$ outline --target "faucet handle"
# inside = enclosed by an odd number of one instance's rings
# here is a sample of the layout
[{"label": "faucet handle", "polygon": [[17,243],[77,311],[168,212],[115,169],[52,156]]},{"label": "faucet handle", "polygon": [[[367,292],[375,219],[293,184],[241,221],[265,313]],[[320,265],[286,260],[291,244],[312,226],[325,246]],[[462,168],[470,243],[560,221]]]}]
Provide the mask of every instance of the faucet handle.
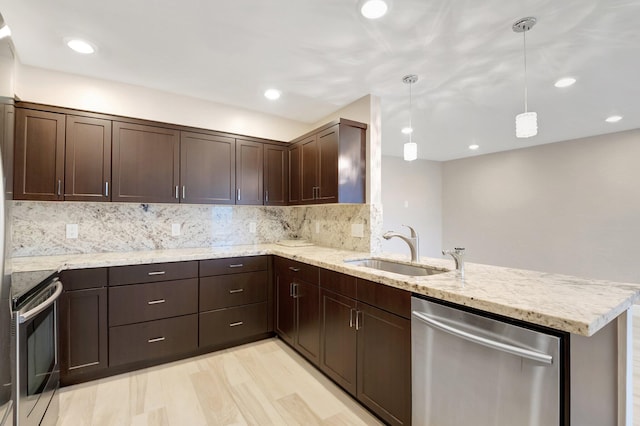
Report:
[{"label": "faucet handle", "polygon": [[410,231],[410,234],[411,238],[416,238],[418,236],[416,231],[411,226],[402,224],[404,225],[401,226],[407,227]]},{"label": "faucet handle", "polygon": [[455,247],[454,249],[455,253],[460,255],[464,254],[465,250],[465,248],[464,247],[460,248],[459,247]]}]

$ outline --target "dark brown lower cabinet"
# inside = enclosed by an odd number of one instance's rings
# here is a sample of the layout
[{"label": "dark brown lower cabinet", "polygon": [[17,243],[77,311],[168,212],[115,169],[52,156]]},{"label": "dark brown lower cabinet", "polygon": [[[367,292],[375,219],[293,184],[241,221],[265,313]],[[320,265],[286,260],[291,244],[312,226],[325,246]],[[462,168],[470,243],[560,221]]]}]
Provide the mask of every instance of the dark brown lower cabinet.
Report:
[{"label": "dark brown lower cabinet", "polygon": [[82,290],[66,291],[61,295],[59,307],[60,317],[59,321],[60,333],[60,357],[61,379],[63,384],[73,381],[73,376],[95,373],[108,368],[107,323],[107,289],[103,287]]},{"label": "dark brown lower cabinet", "polygon": [[278,269],[276,264],[275,293],[276,310],[275,317],[275,331],[284,341],[293,346],[294,345],[296,330],[296,317],[295,319],[296,302],[293,296],[293,284],[290,275],[284,271]]},{"label": "dark brown lower cabinet", "polygon": [[320,295],[318,286],[302,281],[293,281],[293,297],[296,303],[297,332],[294,346],[305,356],[316,365],[319,365],[320,347],[320,308],[319,303]]},{"label": "dark brown lower cabinet", "polygon": [[352,395],[356,397],[357,387],[357,338],[355,326],[355,316],[357,305],[356,300],[323,290],[321,294],[321,317],[322,327],[320,367],[322,371]]},{"label": "dark brown lower cabinet", "polygon": [[390,425],[411,425],[411,324],[409,320],[363,303],[358,303],[357,358],[357,398]]},{"label": "dark brown lower cabinet", "polygon": [[267,311],[268,311],[267,302],[262,303],[229,308],[200,313],[199,316],[199,341],[200,347],[225,345],[231,342],[242,340],[252,336],[263,334],[268,332]]},{"label": "dark brown lower cabinet", "polygon": [[198,348],[198,314],[188,315],[165,319],[114,327],[109,328],[109,366],[115,366],[142,361],[147,361],[194,351]]}]

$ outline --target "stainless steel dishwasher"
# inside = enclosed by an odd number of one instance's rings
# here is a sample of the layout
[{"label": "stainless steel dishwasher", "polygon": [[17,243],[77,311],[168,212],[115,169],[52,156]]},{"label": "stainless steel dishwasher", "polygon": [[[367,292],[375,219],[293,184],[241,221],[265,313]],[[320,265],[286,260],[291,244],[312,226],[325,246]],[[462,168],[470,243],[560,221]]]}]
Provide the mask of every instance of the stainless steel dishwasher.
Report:
[{"label": "stainless steel dishwasher", "polygon": [[561,424],[560,365],[560,337],[517,326],[419,298],[412,297],[412,424],[418,426],[484,426],[548,426]]}]

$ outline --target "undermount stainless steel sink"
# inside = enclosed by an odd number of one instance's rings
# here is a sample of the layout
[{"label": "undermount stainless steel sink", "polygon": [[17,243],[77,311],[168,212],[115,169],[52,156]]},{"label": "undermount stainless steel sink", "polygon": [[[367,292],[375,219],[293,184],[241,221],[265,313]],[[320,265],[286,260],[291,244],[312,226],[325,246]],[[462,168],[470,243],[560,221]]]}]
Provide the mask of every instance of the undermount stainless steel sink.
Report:
[{"label": "undermount stainless steel sink", "polygon": [[409,265],[392,261],[377,259],[373,259],[346,260],[345,263],[357,266],[361,266],[373,269],[409,276],[425,276],[443,273],[448,271],[443,269],[422,265],[421,266],[415,265]]}]

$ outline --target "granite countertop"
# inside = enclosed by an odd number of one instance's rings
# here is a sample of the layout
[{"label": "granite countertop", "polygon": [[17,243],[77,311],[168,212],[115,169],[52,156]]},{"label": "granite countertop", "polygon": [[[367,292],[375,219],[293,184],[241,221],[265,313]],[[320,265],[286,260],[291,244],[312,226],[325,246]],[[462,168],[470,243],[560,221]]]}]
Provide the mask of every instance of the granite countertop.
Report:
[{"label": "granite countertop", "polygon": [[[16,258],[12,259],[12,271],[16,272],[59,269],[72,269],[208,259],[241,256],[273,254],[439,299],[547,327],[580,335],[591,336],[632,306],[640,296],[640,285],[586,279],[563,275],[478,264],[466,263],[464,280],[454,271],[423,277],[408,277],[344,263],[344,260],[359,259],[371,257],[369,253],[349,251],[316,246],[302,247],[288,247],[272,244],[113,253],[83,254]],[[422,257],[420,263],[440,268],[454,269],[453,260]],[[380,254],[373,257],[397,260],[409,264],[408,256]]]}]

